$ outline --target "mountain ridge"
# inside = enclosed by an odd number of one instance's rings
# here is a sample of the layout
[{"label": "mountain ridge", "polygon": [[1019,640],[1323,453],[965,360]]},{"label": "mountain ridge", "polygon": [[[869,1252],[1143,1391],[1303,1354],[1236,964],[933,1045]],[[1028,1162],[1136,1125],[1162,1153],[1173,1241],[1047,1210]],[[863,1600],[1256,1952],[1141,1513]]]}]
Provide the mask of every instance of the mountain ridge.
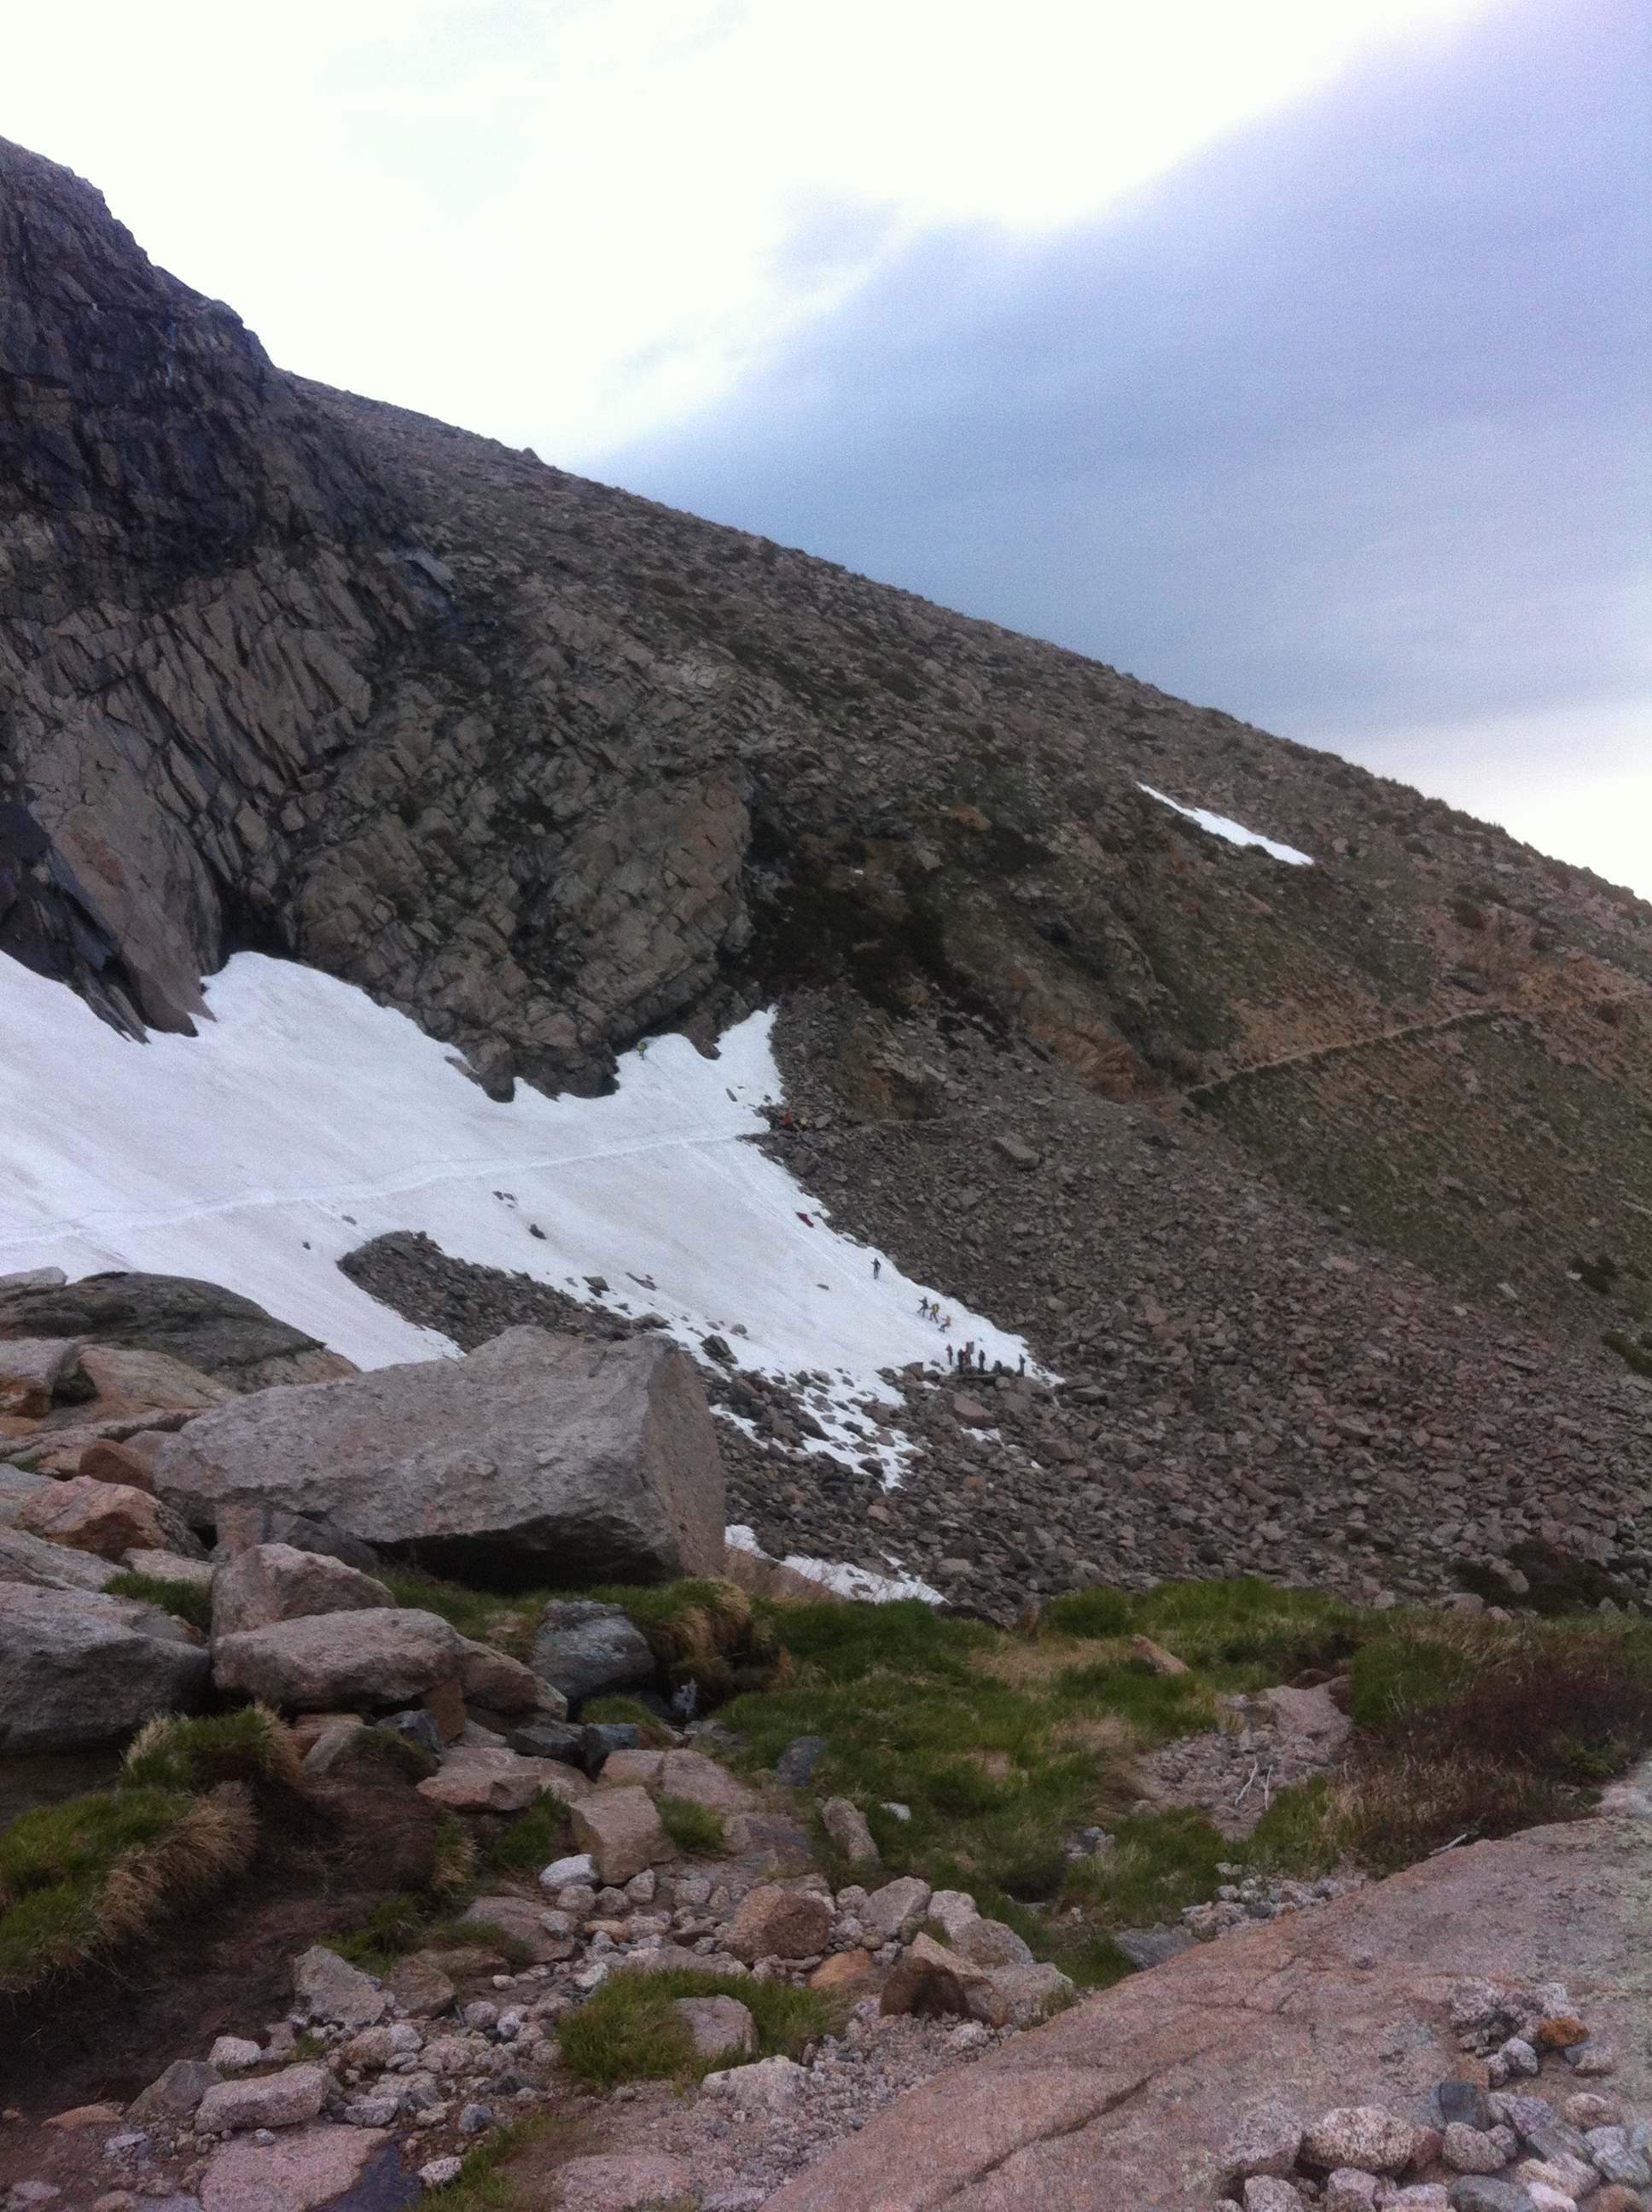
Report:
[{"label": "mountain ridge", "polygon": [[[486,1088],[601,1089],[618,1049],[665,1025],[700,1041],[776,994],[828,992],[849,1009],[829,1073],[847,1112],[906,1122],[934,1115],[945,1095],[923,1054],[952,1023],[1059,1065],[1101,1097],[1202,1115],[1302,1195],[1479,1297],[1502,1297],[1572,1339],[1619,1335],[1639,1358],[1652,1255],[1652,907],[1413,792],[1087,660],[760,540],[581,480],[487,440],[276,371],[235,317],[153,269],[90,186],[36,155],[0,149],[0,946],[70,983],[125,1029],[185,1026],[202,1010],[198,980],[240,945],[282,952],[354,981],[459,1048]],[[1146,786],[1307,850],[1310,868],[1221,842],[1147,794]]]}]

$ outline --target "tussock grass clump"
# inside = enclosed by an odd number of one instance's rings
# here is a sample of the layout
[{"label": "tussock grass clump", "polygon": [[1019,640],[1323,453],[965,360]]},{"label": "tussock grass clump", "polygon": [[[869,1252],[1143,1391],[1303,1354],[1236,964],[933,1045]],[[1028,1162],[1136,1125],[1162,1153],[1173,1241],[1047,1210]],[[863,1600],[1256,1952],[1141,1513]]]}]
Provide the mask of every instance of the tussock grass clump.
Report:
[{"label": "tussock grass clump", "polygon": [[699,2080],[730,2057],[700,2057],[673,2003],[680,1997],[722,1995],[734,1997],[751,2012],[758,2039],[757,2058],[778,2055],[798,2058],[805,2046],[841,2024],[841,2008],[820,1993],[797,1990],[784,1983],[676,1969],[653,1972],[628,1969],[613,1975],[583,2007],[562,2018],[557,2030],[568,2068],[574,2077],[592,2088],[607,2089],[623,2081],[647,2079]]},{"label": "tussock grass clump", "polygon": [[301,1760],[290,1731],[270,1709],[255,1705],[221,1715],[189,1718],[176,1715],[159,1716],[144,1725],[128,1748],[123,1765],[121,1786],[196,1792],[229,1781],[296,1789],[301,1784]]},{"label": "tussock grass clump", "polygon": [[741,1692],[767,1690],[783,1680],[788,1668],[787,1656],[771,1620],[754,1609],[747,1593],[732,1583],[705,1577],[644,1589],[616,1587],[592,1592],[598,1600],[623,1605],[653,1652],[666,1686],[673,1691],[692,1680],[706,1701],[718,1703]]},{"label": "tussock grass clump", "polygon": [[25,1814],[0,1839],[0,1993],[20,1994],[150,1928],[166,1913],[209,1896],[251,1861],[258,1832],[248,1790],[240,1783],[225,1781],[203,1797],[137,1784]]},{"label": "tussock grass clump", "polygon": [[118,1574],[106,1587],[106,1595],[150,1603],[172,1616],[184,1620],[204,1634],[211,1631],[211,1595],[210,1586],[131,1573]]},{"label": "tussock grass clump", "polygon": [[[551,1792],[542,1790],[533,1804],[516,1817],[507,1828],[488,1844],[483,1861],[488,1867],[523,1872],[537,1870],[572,1847],[567,1806]],[[461,1823],[453,1822],[461,1837],[466,1835]]]},{"label": "tussock grass clump", "polygon": [[721,1851],[725,1844],[724,1821],[715,1810],[684,1798],[661,1796],[656,1802],[663,1827],[678,1850],[687,1855],[712,1855]]}]

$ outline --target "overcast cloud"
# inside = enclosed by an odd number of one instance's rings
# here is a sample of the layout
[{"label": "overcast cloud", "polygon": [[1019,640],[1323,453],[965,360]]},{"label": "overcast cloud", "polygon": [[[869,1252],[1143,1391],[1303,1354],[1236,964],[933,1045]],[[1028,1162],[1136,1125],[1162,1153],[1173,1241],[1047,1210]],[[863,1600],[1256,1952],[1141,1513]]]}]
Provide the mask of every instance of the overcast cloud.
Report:
[{"label": "overcast cloud", "polygon": [[1106,216],[1036,246],[976,228],[923,239],[701,418],[608,456],[601,475],[1090,653],[1172,690],[1403,774],[1652,894],[1652,720],[1648,719],[1648,523],[1652,515],[1649,9],[1626,0],[1503,7],[1456,33],[1362,67],[1328,93],[1199,156]]}]

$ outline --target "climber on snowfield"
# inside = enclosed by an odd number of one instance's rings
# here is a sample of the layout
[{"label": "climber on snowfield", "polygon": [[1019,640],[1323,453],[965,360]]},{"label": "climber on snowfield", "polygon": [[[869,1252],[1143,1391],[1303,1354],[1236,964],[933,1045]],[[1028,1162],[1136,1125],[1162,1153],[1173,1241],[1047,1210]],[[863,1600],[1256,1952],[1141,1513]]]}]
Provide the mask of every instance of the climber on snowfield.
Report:
[{"label": "climber on snowfield", "polygon": [[874,1256],[872,1263],[872,1273],[875,1280],[878,1279],[881,1272],[881,1260]]}]

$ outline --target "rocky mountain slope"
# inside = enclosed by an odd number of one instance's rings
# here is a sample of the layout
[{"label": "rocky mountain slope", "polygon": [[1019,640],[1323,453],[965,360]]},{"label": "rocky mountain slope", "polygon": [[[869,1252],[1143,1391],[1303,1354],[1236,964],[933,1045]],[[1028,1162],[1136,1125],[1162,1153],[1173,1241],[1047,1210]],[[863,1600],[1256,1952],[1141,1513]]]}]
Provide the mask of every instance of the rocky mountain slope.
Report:
[{"label": "rocky mountain slope", "polygon": [[[1405,1398],[1398,1432],[1490,1421],[1479,1460],[1540,1449],[1498,1384],[1546,1338],[1570,1346],[1539,1393],[1582,1453],[1625,1462],[1606,1519],[1630,1512],[1648,1460],[1634,1382],[1652,1358],[1652,907],[1418,794],[1072,654],[545,466],[534,456],[281,373],[233,314],[153,267],[88,184],[9,144],[0,180],[0,949],[69,982],[121,1027],[185,1027],[202,1007],[198,980],[240,945],[282,951],[359,984],[461,1048],[486,1087],[600,1088],[618,1047],[666,1024],[697,1036],[777,994],[791,1008],[788,1079],[814,1109],[799,1170],[878,1239],[973,1296],[1017,1307],[1042,1354],[1101,1367],[1135,1333],[1169,1370],[1157,1418],[1194,1443],[1254,1330],[1268,1340],[1251,1390],[1321,1389],[1321,1425],[1371,1420],[1370,1384],[1295,1375],[1314,1342],[1351,1360],[1363,1316],[1323,1297],[1331,1237],[1419,1264],[1450,1296],[1418,1286],[1438,1377]],[[1300,848],[1310,867],[1212,836],[1145,787]],[[1443,1350],[1466,1297],[1487,1354],[1471,1386]],[[1315,1288],[1249,1286],[1290,1249]],[[1206,1237],[1200,1181],[1239,1209]],[[1526,1521],[1569,1525],[1594,1509],[1572,1498]],[[1174,1194],[1157,1165],[1198,1158]]]}]

